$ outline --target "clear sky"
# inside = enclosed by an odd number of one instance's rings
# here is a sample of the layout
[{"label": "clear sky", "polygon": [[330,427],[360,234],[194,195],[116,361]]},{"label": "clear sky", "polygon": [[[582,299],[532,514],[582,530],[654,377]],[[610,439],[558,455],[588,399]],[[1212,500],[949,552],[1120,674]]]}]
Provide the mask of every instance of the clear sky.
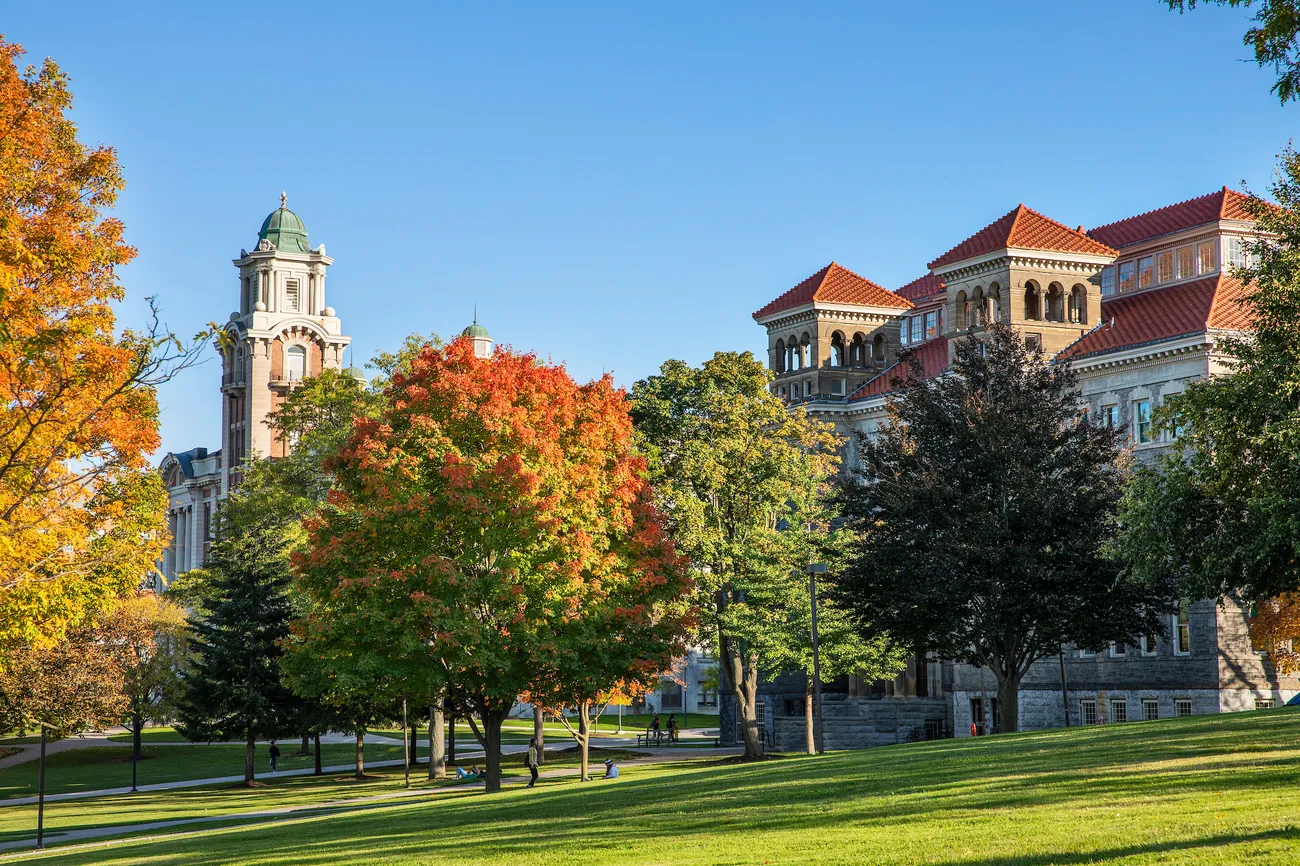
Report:
[{"label": "clear sky", "polygon": [[[475,304],[492,337],[564,362],[579,380],[610,370],[627,386],[671,356],[698,363],[718,349],[765,349],[751,312],[832,259],[892,289],[926,272],[925,262],[1022,202],[1068,224],[1093,226],[1230,185],[1268,186],[1276,153],[1295,131],[1300,107],[1279,105],[1241,40],[1248,13],[1211,7],[1178,17],[1159,0],[1065,2],[627,3],[78,3],[47,1],[8,4],[0,28],[34,60],[52,55],[71,76],[83,140],[116,146],[129,183],[118,208],[140,257],[122,273],[129,295],[122,320],[139,321],[144,297],[156,294],[171,327],[189,335],[237,306],[236,258],[286,189],[291,207],[336,261],[326,288],[361,361],[413,331],[453,334],[468,324]],[[163,449],[219,445],[219,370],[213,360],[163,389]]]}]

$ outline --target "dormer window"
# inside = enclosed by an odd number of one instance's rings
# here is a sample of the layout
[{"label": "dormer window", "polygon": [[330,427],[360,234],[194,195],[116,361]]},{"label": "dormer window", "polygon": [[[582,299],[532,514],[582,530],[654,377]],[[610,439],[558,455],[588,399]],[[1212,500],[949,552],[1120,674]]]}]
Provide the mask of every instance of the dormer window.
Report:
[{"label": "dormer window", "polygon": [[1214,241],[1205,241],[1197,244],[1197,254],[1199,273],[1203,275],[1213,273],[1216,269],[1216,262],[1214,249],[1215,245]]},{"label": "dormer window", "polygon": [[923,325],[921,316],[915,316],[910,318],[910,343],[917,343],[921,341],[922,337],[922,329]]},{"label": "dormer window", "polygon": [[1104,298],[1115,293],[1115,268],[1112,266],[1101,269],[1101,293]]},{"label": "dormer window", "polygon": [[1193,247],[1189,246],[1177,250],[1177,271],[1178,279],[1189,279],[1195,275],[1195,260]]},{"label": "dormer window", "polygon": [[1119,264],[1119,292],[1125,292],[1133,289],[1135,285],[1135,266],[1134,262],[1130,261]]},{"label": "dormer window", "polygon": [[1157,281],[1161,283],[1172,281],[1174,272],[1173,251],[1166,251],[1157,254]]},{"label": "dormer window", "polygon": [[1137,282],[1139,288],[1149,287],[1154,281],[1154,269],[1152,256],[1146,256],[1138,259],[1137,266]]}]

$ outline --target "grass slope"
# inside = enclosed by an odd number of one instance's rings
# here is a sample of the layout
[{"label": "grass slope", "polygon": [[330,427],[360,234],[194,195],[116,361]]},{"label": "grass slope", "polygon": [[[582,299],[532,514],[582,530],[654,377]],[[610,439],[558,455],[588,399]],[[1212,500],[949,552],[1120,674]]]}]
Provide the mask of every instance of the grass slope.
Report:
[{"label": "grass slope", "polygon": [[251,827],[220,829],[44,857],[41,863],[164,866],[215,864],[334,866],[495,863],[746,864],[753,863],[938,864],[944,866],[1194,863],[1200,864],[1295,863],[1300,856],[1300,711],[1279,710],[910,745],[748,764],[694,762],[629,769],[619,782],[556,783],[532,791],[510,790],[498,796],[447,795],[334,818],[304,818]]}]

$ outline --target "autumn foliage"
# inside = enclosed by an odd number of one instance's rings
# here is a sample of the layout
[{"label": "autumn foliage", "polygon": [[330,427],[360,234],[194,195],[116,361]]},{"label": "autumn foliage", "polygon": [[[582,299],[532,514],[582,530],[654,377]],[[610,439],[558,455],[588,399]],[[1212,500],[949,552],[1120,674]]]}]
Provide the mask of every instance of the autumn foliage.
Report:
[{"label": "autumn foliage", "polygon": [[124,185],[113,149],[80,144],[68,115],[72,98],[66,78],[53,61],[20,71],[21,47],[0,41],[0,646],[48,647],[117,597],[135,588],[160,556],[164,542],[165,491],[146,459],[158,445],[158,412],[153,386],[193,354],[156,327],[143,333],[115,333],[114,303],[124,296],[115,269],[133,259],[136,251],[124,242],[122,222],[104,215]]},{"label": "autumn foliage", "polygon": [[1300,611],[1300,592],[1284,594],[1275,598],[1262,601],[1256,605],[1256,615],[1250,620],[1250,631],[1253,645],[1267,652],[1279,674],[1288,675],[1300,672]]},{"label": "autumn foliage", "polygon": [[[499,725],[518,696],[542,684],[559,688],[559,671],[586,671],[618,681],[612,669],[658,669],[679,647],[689,614],[684,600],[690,587],[651,501],[643,460],[634,452],[626,396],[608,378],[578,386],[564,369],[499,346],[490,359],[475,357],[471,342],[463,337],[442,348],[428,347],[416,357],[408,374],[394,374],[380,418],[357,420],[354,435],[328,464],[339,483],[321,517],[310,524],[311,549],[296,562],[311,612],[298,623],[297,638],[348,677],[344,658],[361,668],[370,658],[427,671],[466,694],[483,724],[490,790],[499,786]],[[620,642],[635,647],[632,653],[612,651]]]}]

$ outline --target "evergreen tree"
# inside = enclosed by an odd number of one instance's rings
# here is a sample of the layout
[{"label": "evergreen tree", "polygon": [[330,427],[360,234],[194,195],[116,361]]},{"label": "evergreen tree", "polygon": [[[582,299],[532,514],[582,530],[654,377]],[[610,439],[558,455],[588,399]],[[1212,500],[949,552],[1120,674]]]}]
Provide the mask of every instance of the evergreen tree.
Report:
[{"label": "evergreen tree", "polygon": [[861,439],[862,469],[842,487],[845,512],[863,536],[854,561],[838,581],[838,596],[846,606],[871,620],[870,634],[878,628],[949,658],[990,667],[997,679],[1001,731],[1017,729],[1019,684],[1030,665],[1070,644],[1095,650],[1157,630],[1177,597],[1173,581],[1160,574],[1148,580],[1119,569],[1108,555],[1115,511],[1123,491],[1126,469],[1115,431],[1086,421],[1076,397],[1076,377],[1066,364],[1050,365],[1029,351],[1010,327],[995,323],[980,340],[961,340],[950,373],[925,381],[914,366],[889,403],[889,422],[874,441]]}]

